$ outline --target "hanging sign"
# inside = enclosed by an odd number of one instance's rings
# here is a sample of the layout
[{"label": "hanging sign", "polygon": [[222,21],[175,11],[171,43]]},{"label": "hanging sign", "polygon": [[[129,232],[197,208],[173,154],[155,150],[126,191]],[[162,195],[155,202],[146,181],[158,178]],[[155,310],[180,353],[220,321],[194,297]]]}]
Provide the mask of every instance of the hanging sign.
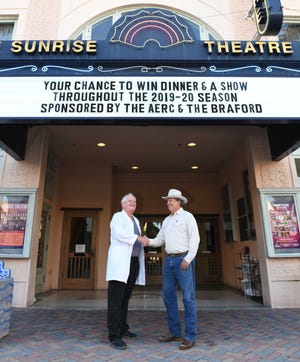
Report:
[{"label": "hanging sign", "polygon": [[281,1],[279,0],[253,0],[254,14],[257,26],[257,29],[260,35],[277,35],[281,29],[283,20],[283,15]]}]

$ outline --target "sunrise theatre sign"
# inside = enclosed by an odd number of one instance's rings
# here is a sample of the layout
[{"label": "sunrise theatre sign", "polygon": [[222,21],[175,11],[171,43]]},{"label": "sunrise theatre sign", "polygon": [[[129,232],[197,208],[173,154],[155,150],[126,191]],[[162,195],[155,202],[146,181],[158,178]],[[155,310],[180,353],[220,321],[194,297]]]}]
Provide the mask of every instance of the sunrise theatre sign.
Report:
[{"label": "sunrise theatre sign", "polygon": [[42,41],[26,40],[4,41],[0,43],[0,123],[5,124],[23,124],[84,123],[88,124],[137,122],[146,120],[163,122],[178,121],[195,123],[220,122],[258,123],[299,122],[298,104],[300,81],[300,46],[298,42],[262,41],[197,41],[185,20],[164,11],[155,9],[143,9],[130,15],[130,22],[126,15],[113,25],[106,41],[86,40],[64,40]]}]

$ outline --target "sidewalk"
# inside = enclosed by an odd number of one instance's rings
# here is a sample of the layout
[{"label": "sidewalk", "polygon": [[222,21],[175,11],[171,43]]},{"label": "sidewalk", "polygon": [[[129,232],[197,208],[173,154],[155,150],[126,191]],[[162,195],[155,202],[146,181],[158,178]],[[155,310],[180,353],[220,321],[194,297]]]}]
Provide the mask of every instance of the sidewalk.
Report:
[{"label": "sidewalk", "polygon": [[123,351],[114,350],[107,342],[106,327],[106,310],[68,310],[46,309],[13,309],[10,332],[8,336],[0,340],[0,362],[26,361],[30,362],[37,361],[119,361],[126,362],[139,360],[144,361],[207,361],[211,362],[250,361],[287,361],[292,362],[300,360],[300,309],[272,309],[242,310],[198,310],[198,317],[199,335],[195,347],[186,351],[179,350],[177,342],[163,344],[156,342],[156,338],[166,330],[165,311],[141,311],[133,310],[129,311],[128,318],[132,331],[138,333],[139,339],[132,341],[128,341],[128,349]]}]

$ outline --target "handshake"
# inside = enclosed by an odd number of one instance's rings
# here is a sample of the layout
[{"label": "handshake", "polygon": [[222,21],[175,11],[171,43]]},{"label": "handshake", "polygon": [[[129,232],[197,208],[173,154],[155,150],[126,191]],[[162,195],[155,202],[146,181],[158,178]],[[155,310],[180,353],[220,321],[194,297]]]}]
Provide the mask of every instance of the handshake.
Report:
[{"label": "handshake", "polygon": [[141,242],[141,243],[144,247],[148,246],[150,242],[147,236],[143,235],[145,236],[138,236],[137,240]]}]

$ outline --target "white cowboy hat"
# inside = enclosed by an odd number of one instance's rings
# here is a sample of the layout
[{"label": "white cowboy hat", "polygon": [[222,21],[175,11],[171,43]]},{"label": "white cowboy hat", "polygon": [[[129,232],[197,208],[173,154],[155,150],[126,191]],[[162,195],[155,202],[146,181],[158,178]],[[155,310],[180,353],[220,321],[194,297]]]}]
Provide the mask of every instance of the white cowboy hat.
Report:
[{"label": "white cowboy hat", "polygon": [[185,204],[188,202],[187,198],[182,195],[181,191],[180,191],[176,189],[170,189],[167,196],[164,196],[161,198],[166,199],[178,199],[184,202],[182,203]]}]

